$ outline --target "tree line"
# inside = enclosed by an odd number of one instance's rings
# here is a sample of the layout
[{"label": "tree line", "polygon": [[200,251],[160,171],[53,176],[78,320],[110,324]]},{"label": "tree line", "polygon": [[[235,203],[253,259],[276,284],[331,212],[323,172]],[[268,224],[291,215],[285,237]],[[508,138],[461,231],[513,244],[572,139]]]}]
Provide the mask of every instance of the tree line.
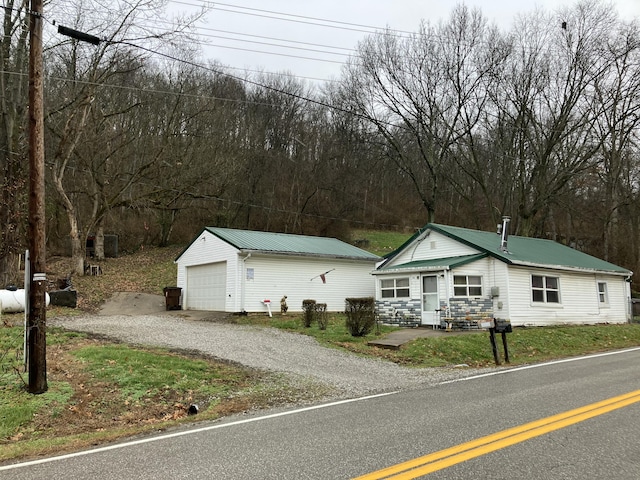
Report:
[{"label": "tree line", "polygon": [[[503,215],[512,216],[512,234],[550,238],[637,271],[640,263],[640,219],[638,129],[640,118],[640,27],[637,20],[620,19],[611,5],[595,0],[585,0],[561,11],[523,13],[506,32],[496,27],[477,9],[458,4],[443,23],[421,22],[413,36],[385,29],[362,40],[337,81],[319,87],[287,75],[265,74],[237,76],[215,62],[205,63],[193,42],[198,15],[183,19],[170,29],[149,31],[149,19],[163,17],[161,2],[115,3],[108,7],[66,2],[73,27],[104,38],[98,47],[63,37],[49,39],[45,55],[45,108],[47,187],[47,246],[49,253],[72,252],[76,275],[84,271],[86,237],[95,238],[96,255],[103,256],[103,234],[118,234],[120,250],[132,250],[146,244],[186,243],[205,225],[340,237],[349,241],[351,229],[391,229],[409,232],[429,222],[491,230]],[[2,115],[0,133],[0,274],[5,285],[19,278],[17,258],[26,246],[27,112],[28,15],[22,3],[8,1],[3,15],[4,37],[1,47]],[[87,23],[87,9],[95,7],[104,18]]]}]

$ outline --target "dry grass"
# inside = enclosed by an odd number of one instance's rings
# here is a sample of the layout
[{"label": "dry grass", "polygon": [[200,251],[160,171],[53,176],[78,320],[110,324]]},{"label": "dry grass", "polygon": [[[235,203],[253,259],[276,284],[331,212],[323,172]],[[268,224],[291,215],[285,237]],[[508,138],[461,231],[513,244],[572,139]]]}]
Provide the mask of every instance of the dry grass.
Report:
[{"label": "dry grass", "polygon": [[[165,428],[179,423],[211,419],[255,409],[300,402],[321,398],[330,393],[324,386],[307,384],[291,385],[285,377],[257,371],[190,352],[173,352],[157,349],[130,347],[100,338],[53,329],[47,333],[47,374],[49,390],[42,395],[29,395],[24,387],[26,376],[22,371],[22,314],[3,315],[3,323],[0,327],[0,461],[61,453],[88,447],[123,437]],[[99,262],[103,274],[99,276],[76,276],[72,278],[73,287],[78,291],[78,309],[50,307],[46,317],[94,311],[115,292],[141,292],[161,295],[163,287],[176,285],[176,266],[173,262],[182,247],[165,248],[146,248],[135,253]],[[58,257],[48,260],[48,275],[51,281],[67,278],[71,263],[69,258]],[[190,404],[198,404],[201,412],[195,416],[187,415]]]},{"label": "dry grass", "polygon": [[[88,263],[100,266],[102,274],[97,276],[71,276],[73,286],[78,292],[78,308],[82,310],[92,312],[97,310],[103,302],[116,292],[135,292],[162,295],[164,287],[175,285],[177,272],[177,267],[174,261],[184,247],[146,247],[133,254],[127,254],[114,258],[108,258],[99,262],[88,259]],[[71,259],[67,257],[56,257],[48,260],[47,266],[49,279],[55,281],[68,277],[71,270]]]}]

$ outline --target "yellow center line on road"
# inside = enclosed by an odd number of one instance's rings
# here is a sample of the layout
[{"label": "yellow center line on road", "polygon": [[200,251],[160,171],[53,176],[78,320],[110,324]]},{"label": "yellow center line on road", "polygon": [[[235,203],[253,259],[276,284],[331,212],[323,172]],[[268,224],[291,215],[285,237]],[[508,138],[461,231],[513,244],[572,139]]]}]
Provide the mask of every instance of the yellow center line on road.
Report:
[{"label": "yellow center line on road", "polygon": [[640,390],[632,392],[525,424],[493,434],[462,444],[414,459],[355,478],[354,480],[410,480],[425,475],[506,447],[571,425],[635,403],[640,402]]}]

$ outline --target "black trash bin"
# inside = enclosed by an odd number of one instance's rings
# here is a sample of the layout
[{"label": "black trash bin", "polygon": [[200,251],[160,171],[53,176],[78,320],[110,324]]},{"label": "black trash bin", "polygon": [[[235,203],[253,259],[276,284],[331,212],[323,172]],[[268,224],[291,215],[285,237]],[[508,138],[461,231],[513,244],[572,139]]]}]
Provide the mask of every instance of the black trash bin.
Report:
[{"label": "black trash bin", "polygon": [[166,311],[173,310],[180,310],[181,308],[180,302],[181,292],[182,289],[179,287],[165,287],[163,290],[165,298]]}]

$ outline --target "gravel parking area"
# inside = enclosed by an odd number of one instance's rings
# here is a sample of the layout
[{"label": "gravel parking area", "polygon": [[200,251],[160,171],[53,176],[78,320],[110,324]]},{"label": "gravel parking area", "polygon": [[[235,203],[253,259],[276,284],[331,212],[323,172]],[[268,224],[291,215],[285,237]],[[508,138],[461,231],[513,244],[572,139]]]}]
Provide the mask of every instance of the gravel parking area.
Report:
[{"label": "gravel parking area", "polygon": [[266,327],[244,326],[219,322],[182,318],[177,315],[88,315],[79,317],[49,319],[49,324],[72,330],[97,334],[128,343],[197,351],[210,356],[235,362],[252,368],[285,373],[291,376],[322,383],[338,390],[340,396],[356,396],[436,384],[445,381],[477,374],[481,370],[466,368],[439,368],[417,369],[403,367],[388,361],[365,358],[346,352],[321,346],[314,338]]}]

